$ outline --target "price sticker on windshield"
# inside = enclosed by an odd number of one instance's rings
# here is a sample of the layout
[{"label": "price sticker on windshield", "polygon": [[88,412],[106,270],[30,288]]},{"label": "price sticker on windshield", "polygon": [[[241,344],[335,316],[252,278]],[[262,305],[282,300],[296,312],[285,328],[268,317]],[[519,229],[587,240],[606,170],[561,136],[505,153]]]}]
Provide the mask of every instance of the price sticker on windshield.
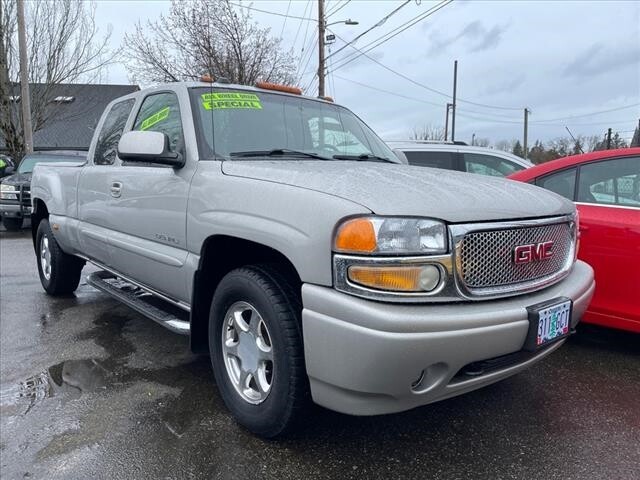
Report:
[{"label": "price sticker on windshield", "polygon": [[202,105],[205,110],[224,109],[262,109],[262,105],[258,96],[254,94],[232,92],[222,93],[209,93],[201,95]]}]

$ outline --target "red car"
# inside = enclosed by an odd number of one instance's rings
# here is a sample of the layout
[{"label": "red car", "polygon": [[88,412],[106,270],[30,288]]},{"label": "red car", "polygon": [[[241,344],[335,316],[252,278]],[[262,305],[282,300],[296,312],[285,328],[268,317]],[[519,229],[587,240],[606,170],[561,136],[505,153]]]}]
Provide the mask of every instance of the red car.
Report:
[{"label": "red car", "polygon": [[580,241],[579,258],[592,266],[595,270],[596,290],[592,302],[583,317],[584,322],[596,324],[640,333],[640,147],[592,152],[587,154],[565,157],[512,174],[507,178],[527,182],[551,190],[575,202],[580,215]]}]

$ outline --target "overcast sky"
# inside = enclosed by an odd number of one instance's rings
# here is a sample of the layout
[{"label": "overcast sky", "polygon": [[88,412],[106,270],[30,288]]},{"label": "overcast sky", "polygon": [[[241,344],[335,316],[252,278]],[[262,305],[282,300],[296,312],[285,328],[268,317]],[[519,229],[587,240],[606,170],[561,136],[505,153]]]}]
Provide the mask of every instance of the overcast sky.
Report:
[{"label": "overcast sky", "polygon": [[[407,138],[413,128],[423,125],[444,126],[446,97],[419,85],[450,94],[452,89],[453,61],[458,59],[458,115],[456,121],[456,139],[470,141],[472,133],[494,140],[522,138],[523,107],[530,108],[530,145],[536,139],[547,140],[566,135],[565,124],[574,134],[603,135],[609,126],[629,140],[640,117],[640,1],[476,1],[456,0],[367,54],[374,59],[417,83],[404,79],[363,56],[340,68],[341,59],[355,52],[349,47],[336,54],[330,66],[326,92],[359,115],[385,139]],[[316,23],[252,11],[253,18],[262,25],[270,27],[273,35],[282,37],[284,45],[302,58],[300,87],[312,86],[311,94],[317,94],[317,82],[313,79],[317,66],[317,45],[313,44]],[[327,55],[345,44],[340,39],[350,40],[378,22],[405,1],[361,0],[327,0],[327,12],[343,7],[328,18],[328,24],[349,18],[360,22],[356,27],[339,24],[329,27],[339,38],[327,50]],[[98,0],[97,16],[100,24],[113,26],[113,46],[119,45],[126,31],[131,31],[136,21],[156,18],[169,10],[169,1],[116,1]],[[354,43],[359,49],[437,5],[440,1],[412,0],[384,23]],[[271,12],[314,19],[318,16],[316,0],[234,2]],[[125,66],[117,65],[109,71],[109,83],[129,83]],[[302,49],[306,32],[306,46],[314,49],[309,62]],[[586,114],[620,108],[629,108],[593,115]]]}]

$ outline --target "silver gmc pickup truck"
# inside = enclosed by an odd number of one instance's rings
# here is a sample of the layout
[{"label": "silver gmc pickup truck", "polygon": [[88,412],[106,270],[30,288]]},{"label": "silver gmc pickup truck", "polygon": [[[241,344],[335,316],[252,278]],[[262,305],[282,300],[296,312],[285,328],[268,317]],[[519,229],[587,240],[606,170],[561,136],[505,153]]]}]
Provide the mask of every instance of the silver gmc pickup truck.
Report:
[{"label": "silver gmc pickup truck", "polygon": [[31,186],[33,238],[42,285],[50,295],[69,294],[77,288],[85,261],[101,269],[87,276],[87,282],[179,334],[189,335],[193,352],[210,354],[219,394],[238,421],[255,433],[270,438],[291,429],[309,401],[352,415],[375,415],[402,411],[467,392],[505,378],[535,364],[563,344],[585,310],[594,291],[593,270],[577,260],[578,220],[574,205],[562,197],[530,185],[471,174],[404,165],[358,116],[327,99],[303,97],[296,88],[261,83],[251,87],[219,82],[174,83],[147,89],[112,101],[96,128],[87,161],[36,166]]}]

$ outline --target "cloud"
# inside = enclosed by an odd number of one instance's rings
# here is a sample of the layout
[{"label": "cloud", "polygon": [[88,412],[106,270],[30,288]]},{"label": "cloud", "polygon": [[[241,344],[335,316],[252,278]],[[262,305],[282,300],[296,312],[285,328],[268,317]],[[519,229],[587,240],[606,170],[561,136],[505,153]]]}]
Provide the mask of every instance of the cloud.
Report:
[{"label": "cloud", "polygon": [[459,41],[463,41],[467,46],[470,52],[478,52],[494,48],[501,42],[502,36],[509,28],[508,24],[502,25],[495,25],[488,29],[481,21],[476,20],[469,23],[457,34],[450,36],[445,36],[436,30],[429,35],[430,45],[427,54],[431,56],[441,53],[449,46]]},{"label": "cloud", "polygon": [[511,93],[515,91],[519,86],[523,84],[526,79],[525,73],[520,73],[511,78],[509,78],[505,81],[491,84],[480,93],[484,96],[488,96],[497,94],[501,94],[506,92]]},{"label": "cloud", "polygon": [[564,68],[563,73],[565,77],[577,77],[594,76],[606,73],[610,75],[613,71],[633,65],[639,67],[640,51],[640,46],[636,44],[627,46],[619,45],[614,48],[605,48],[604,43],[595,43],[582,52]]}]

